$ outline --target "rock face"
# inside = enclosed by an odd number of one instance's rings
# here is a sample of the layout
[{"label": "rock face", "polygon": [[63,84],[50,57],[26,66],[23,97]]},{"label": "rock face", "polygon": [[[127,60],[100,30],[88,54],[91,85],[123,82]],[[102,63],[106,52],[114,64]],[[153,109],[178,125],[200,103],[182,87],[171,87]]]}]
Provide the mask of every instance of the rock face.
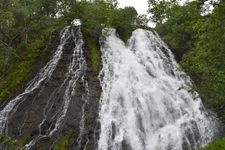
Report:
[{"label": "rock face", "polygon": [[[85,47],[81,31],[79,26],[71,26],[62,30],[59,36],[60,39],[52,41],[59,43],[57,48],[54,53],[51,60],[41,70],[28,84],[25,90],[19,95],[10,101],[0,112],[0,130],[2,134],[7,134],[18,139],[25,139],[24,143],[26,144],[24,148],[29,149],[53,149],[57,142],[69,135],[67,139],[68,144],[60,149],[88,149],[92,150],[96,144],[95,137],[95,129],[97,125],[96,119],[98,111],[98,106],[101,90],[98,78],[88,67],[89,65],[85,58],[87,51]],[[5,149],[4,145],[1,149]]]}]

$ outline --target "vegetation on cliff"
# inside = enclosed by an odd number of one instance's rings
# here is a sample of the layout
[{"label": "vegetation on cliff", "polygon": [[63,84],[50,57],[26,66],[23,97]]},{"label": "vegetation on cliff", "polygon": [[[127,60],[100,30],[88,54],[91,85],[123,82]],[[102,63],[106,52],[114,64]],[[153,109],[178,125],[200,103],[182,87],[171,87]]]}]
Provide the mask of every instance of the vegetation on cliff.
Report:
[{"label": "vegetation on cliff", "polygon": [[202,150],[224,150],[225,148],[225,138],[221,138],[223,139],[215,140],[207,145],[206,147],[199,149]]}]

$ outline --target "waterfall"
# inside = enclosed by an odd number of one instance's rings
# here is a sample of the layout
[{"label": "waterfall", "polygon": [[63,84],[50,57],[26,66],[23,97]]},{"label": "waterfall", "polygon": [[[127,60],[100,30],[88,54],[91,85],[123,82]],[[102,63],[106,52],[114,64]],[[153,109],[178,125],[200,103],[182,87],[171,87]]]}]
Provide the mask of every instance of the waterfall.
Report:
[{"label": "waterfall", "polygon": [[[65,90],[64,93],[62,106],[52,118],[56,118],[54,128],[49,130],[48,134],[42,135],[41,129],[43,125],[48,117],[50,111],[48,110],[52,107],[49,106],[50,102],[45,107],[43,114],[44,118],[40,124],[38,125],[39,127],[39,135],[28,143],[25,147],[26,149],[30,149],[36,142],[42,138],[46,137],[50,137],[57,131],[58,131],[62,124],[68,110],[71,100],[71,99],[75,93],[75,89],[77,81],[80,79],[83,84],[88,87],[87,83],[86,83],[84,75],[85,75],[86,63],[85,58],[84,60],[82,45],[83,47],[83,42],[82,35],[80,29],[80,28],[76,31],[75,32],[73,28],[71,28],[70,35],[73,39],[75,43],[75,45],[72,56],[72,60],[69,65],[68,68],[68,72],[66,73],[66,77],[60,86],[60,87],[56,90],[61,91]],[[49,101],[52,99],[50,97]],[[83,124],[83,118],[81,121],[82,121]]]},{"label": "waterfall", "polygon": [[[78,126],[80,131],[75,131],[80,134],[77,141],[78,149],[82,148],[81,143],[83,139],[83,132],[85,124],[85,108],[89,100],[89,86],[86,77],[86,70],[87,66],[83,50],[84,42],[80,27],[80,24],[72,26],[69,26],[63,29],[60,34],[60,43],[51,60],[47,64],[36,76],[29,84],[23,93],[19,95],[8,103],[0,112],[0,134],[8,134],[9,125],[17,121],[19,129],[19,133],[22,133],[25,124],[29,130],[30,122],[26,120],[28,115],[31,121],[34,117],[38,118],[34,121],[32,129],[37,132],[24,147],[24,149],[32,149],[41,139],[54,139],[47,144],[49,144],[48,148],[52,149],[58,137],[59,133],[62,129],[67,117],[68,111],[72,101],[76,100],[75,96],[77,87],[78,85],[83,91],[83,95],[81,92],[82,103],[80,107],[77,101],[79,108],[80,116]],[[16,120],[16,115],[21,113],[21,122]],[[32,109],[36,107],[39,108],[36,115]],[[23,109],[23,105],[26,105],[27,109]],[[15,130],[11,126],[11,130]],[[3,146],[2,149],[6,149]],[[87,146],[89,139],[86,144]]]},{"label": "waterfall", "polygon": [[62,53],[63,47],[65,43],[69,37],[68,35],[69,29],[67,26],[66,28],[62,30],[61,35],[60,33],[61,37],[60,44],[55,53],[53,57],[50,61],[38,74],[30,83],[23,93],[19,95],[14,99],[9,102],[0,112],[0,133],[2,134],[7,133],[7,121],[11,114],[12,116],[14,112],[15,112],[20,104],[25,100],[26,96],[27,95],[32,92],[36,89],[40,87],[41,83],[45,81],[45,80],[49,80],[58,63],[59,59],[60,60]]},{"label": "waterfall", "polygon": [[[85,62],[88,51],[85,46],[81,29],[81,22],[75,18],[71,26],[65,27],[60,33],[59,44],[54,53],[51,59],[27,85],[24,91],[6,104],[0,111],[0,134],[12,136],[18,139],[24,139],[28,134],[27,142],[23,149],[39,149],[38,146],[43,145],[42,149],[53,149],[58,140],[63,139],[68,132],[72,130],[67,146],[68,149],[89,150],[97,149],[100,150],[193,150],[205,145],[213,139],[218,133],[218,129],[219,123],[212,113],[205,110],[197,92],[193,91],[191,79],[182,71],[176,62],[173,55],[166,45],[159,37],[157,33],[141,29],[135,30],[126,44],[118,37],[114,29],[104,29],[100,41],[102,57],[102,69],[98,77],[88,67],[89,63]],[[6,145],[0,143],[0,149],[7,149]],[[99,125],[96,120],[99,114]],[[100,102],[98,101],[101,93]]]},{"label": "waterfall", "polygon": [[215,136],[217,125],[217,121],[205,111],[200,98],[196,92],[191,92],[192,83],[190,79],[180,68],[176,62],[171,52],[157,34],[147,30],[139,29],[135,30],[125,46],[123,41],[118,38],[114,29],[104,29],[102,37],[100,41],[101,47],[103,68],[99,76],[102,88],[102,92],[100,104],[99,120],[100,124],[100,133],[98,145],[98,150],[183,150],[189,150],[196,149],[207,144]]}]

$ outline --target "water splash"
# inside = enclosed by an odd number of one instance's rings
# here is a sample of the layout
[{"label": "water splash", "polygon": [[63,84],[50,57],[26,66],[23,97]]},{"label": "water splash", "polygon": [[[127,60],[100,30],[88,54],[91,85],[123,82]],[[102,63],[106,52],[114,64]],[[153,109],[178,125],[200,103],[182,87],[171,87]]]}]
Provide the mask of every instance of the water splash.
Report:
[{"label": "water splash", "polygon": [[101,131],[98,146],[98,150],[104,150],[108,149],[115,150],[180,150],[190,150],[195,149],[206,144],[215,136],[217,122],[212,118],[208,117],[201,102],[201,100],[196,92],[193,93],[189,92],[192,84],[189,77],[180,69],[168,47],[162,41],[157,34],[146,30],[138,29],[133,32],[132,36],[129,40],[127,45],[116,36],[115,30],[111,29],[104,29],[101,41],[101,47],[103,68],[99,76],[102,88],[100,116],[99,120],[101,125]]}]

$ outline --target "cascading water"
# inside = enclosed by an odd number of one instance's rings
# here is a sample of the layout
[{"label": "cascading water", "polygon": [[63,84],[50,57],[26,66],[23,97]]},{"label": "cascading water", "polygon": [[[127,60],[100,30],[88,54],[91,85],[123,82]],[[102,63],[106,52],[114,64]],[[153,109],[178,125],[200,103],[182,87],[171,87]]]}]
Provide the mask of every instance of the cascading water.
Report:
[{"label": "cascading water", "polygon": [[[31,149],[43,139],[49,139],[46,149],[52,149],[57,139],[59,134],[64,127],[63,124],[69,124],[67,128],[72,128],[80,130],[77,139],[75,146],[78,149],[85,149],[89,141],[87,135],[84,135],[85,121],[85,110],[89,100],[89,87],[86,76],[86,70],[87,66],[83,50],[84,42],[79,24],[76,26],[69,26],[62,30],[60,37],[60,43],[53,57],[50,61],[37,75],[29,84],[25,91],[7,104],[0,112],[0,133],[5,134],[17,132],[20,134],[26,134],[24,129],[28,130],[30,129],[32,134],[30,141],[25,145],[24,149]],[[73,111],[80,112],[77,114],[73,114]],[[2,149],[7,149],[3,144]],[[75,117],[72,115],[77,115],[80,117]],[[16,118],[21,117],[21,121]],[[7,126],[11,126],[9,130]],[[72,116],[69,119],[68,115]],[[78,92],[75,90],[82,90]],[[18,128],[18,132],[15,128]],[[25,105],[27,109],[24,108]]]},{"label": "cascading water", "polygon": [[[75,93],[75,89],[77,81],[80,79],[82,83],[87,87],[84,88],[88,88],[88,84],[86,83],[85,78],[86,62],[83,55],[83,49],[82,51],[83,41],[81,35],[80,29],[77,30],[79,31],[73,31],[73,28],[71,28],[70,35],[73,38],[75,45],[72,56],[72,60],[68,68],[68,72],[66,73],[66,77],[59,88],[55,89],[58,91],[63,91],[64,89],[64,94],[62,98],[63,100],[62,105],[57,112],[53,117],[49,113],[51,109],[50,103],[51,99],[51,97],[48,101],[47,105],[45,106],[43,114],[44,118],[40,124],[38,125],[39,129],[39,135],[28,143],[25,147],[27,148],[25,149],[30,149],[36,142],[42,138],[47,137],[51,137],[60,127],[63,122],[63,120],[65,117],[69,107],[72,98]],[[51,116],[51,119],[56,119],[55,123],[54,128],[49,130],[47,134],[42,135],[42,127],[49,115]],[[81,121],[82,121],[83,124],[83,118]],[[55,93],[55,92],[56,91],[52,92]]]},{"label": "cascading water", "polygon": [[101,125],[100,134],[98,145],[98,150],[183,150],[191,150],[205,145],[213,138],[216,132],[216,128],[217,124],[213,117],[207,117],[207,113],[205,112],[198,94],[189,92],[191,88],[191,82],[189,78],[185,73],[181,71],[171,52],[167,47],[160,39],[157,34],[146,30],[138,29],[134,31],[126,46],[116,35],[115,30],[111,29],[104,29],[101,41],[101,50],[102,54],[103,68],[99,76],[102,88],[102,92],[100,106],[99,120]]},{"label": "cascading water", "polygon": [[50,78],[57,65],[60,58],[61,58],[62,52],[63,47],[68,37],[67,35],[68,33],[68,27],[67,27],[62,31],[61,35],[61,39],[60,44],[52,59],[38,74],[31,82],[25,90],[25,92],[19,95],[14,99],[9,102],[0,112],[0,133],[2,134],[7,133],[7,121],[11,114],[12,116],[15,111],[16,111],[18,107],[25,99],[28,94],[32,92],[36,89],[40,87],[41,83]]},{"label": "cascading water", "polygon": [[[28,139],[24,149],[40,149],[40,145],[45,149],[53,149],[59,138],[72,138],[67,141],[66,149],[89,150],[97,149],[103,150],[191,150],[205,145],[217,134],[217,120],[211,116],[209,117],[202,105],[201,100],[196,92],[190,92],[192,84],[189,77],[183,72],[179,68],[171,52],[156,33],[140,29],[134,31],[126,46],[117,36],[114,29],[105,29],[100,41],[102,56],[103,67],[99,77],[102,88],[102,92],[100,100],[100,113],[98,110],[98,102],[101,91],[97,75],[88,69],[88,64],[85,58],[87,51],[85,48],[79,20],[75,19],[72,26],[68,26],[61,31],[59,45],[50,61],[41,70],[28,85],[24,92],[8,102],[0,112],[0,134],[12,136],[18,139]],[[96,119],[99,112],[100,131],[99,135],[98,126]],[[1,144],[0,149],[7,149],[6,144]]]}]

